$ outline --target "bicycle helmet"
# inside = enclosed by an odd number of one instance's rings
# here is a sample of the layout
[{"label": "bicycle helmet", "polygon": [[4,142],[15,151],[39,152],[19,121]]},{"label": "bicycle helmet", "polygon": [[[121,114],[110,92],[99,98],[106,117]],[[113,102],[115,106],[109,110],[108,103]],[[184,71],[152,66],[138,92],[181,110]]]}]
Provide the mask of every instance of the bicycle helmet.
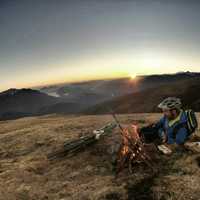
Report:
[{"label": "bicycle helmet", "polygon": [[182,105],[181,100],[179,98],[173,97],[169,97],[165,99],[158,105],[158,108],[170,110],[173,109],[180,109]]}]

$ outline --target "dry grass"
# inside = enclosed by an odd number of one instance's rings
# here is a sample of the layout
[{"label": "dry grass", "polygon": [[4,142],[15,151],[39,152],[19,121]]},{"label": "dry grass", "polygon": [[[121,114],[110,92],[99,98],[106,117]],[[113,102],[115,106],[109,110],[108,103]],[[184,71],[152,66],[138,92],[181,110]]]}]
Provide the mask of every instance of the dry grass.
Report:
[{"label": "dry grass", "polygon": [[[112,169],[111,154],[113,142],[117,142],[120,138],[116,130],[111,136],[104,138],[94,146],[83,152],[82,152],[71,158],[66,158],[49,162],[46,157],[46,155],[62,145],[65,140],[69,139],[76,138],[86,134],[90,134],[92,130],[99,128],[108,122],[112,121],[112,117],[108,115],[96,116],[75,116],[49,115],[49,116],[25,118],[13,121],[0,122],[0,199],[5,200],[44,200],[71,199],[78,200],[129,199],[171,199],[176,200],[193,199],[198,200],[200,196],[200,169],[198,163],[199,155],[190,153],[176,154],[170,157],[159,156],[160,159],[157,165],[160,171],[156,174],[152,174],[152,172],[144,167],[136,166],[136,170],[134,174],[130,175],[125,170],[116,180]],[[130,114],[128,115],[120,115],[119,120],[124,124],[128,124],[133,122],[137,122],[141,125],[158,119],[160,114]]]}]

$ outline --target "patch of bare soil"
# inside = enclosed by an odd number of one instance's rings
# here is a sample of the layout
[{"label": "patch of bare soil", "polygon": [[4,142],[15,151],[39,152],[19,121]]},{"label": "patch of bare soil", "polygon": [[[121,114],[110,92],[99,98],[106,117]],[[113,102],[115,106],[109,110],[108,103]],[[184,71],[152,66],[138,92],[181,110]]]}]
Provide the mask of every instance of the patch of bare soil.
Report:
[{"label": "patch of bare soil", "polygon": [[[113,121],[112,117],[108,115],[94,116],[75,116],[49,115],[49,116],[25,118],[17,120],[0,122],[0,199],[3,200],[85,200],[128,200],[150,199],[161,200],[200,200],[200,154],[188,151],[178,151],[169,156],[165,156],[154,150],[151,151],[156,170],[158,171],[154,172],[145,165],[141,163],[135,165],[133,174],[128,173],[128,169],[124,169],[116,178],[115,174],[115,158],[114,153],[120,142],[120,135],[116,129],[111,135],[103,137],[99,142],[70,158],[65,158],[49,161],[46,156],[50,153],[61,147],[64,142],[69,139],[74,139],[84,135],[91,134],[93,130],[101,127],[107,123]],[[125,125],[132,123],[136,123],[140,126],[153,121],[159,119],[160,114],[131,114],[127,115],[119,115],[119,120]],[[196,136],[200,136],[200,131],[198,131]]]}]

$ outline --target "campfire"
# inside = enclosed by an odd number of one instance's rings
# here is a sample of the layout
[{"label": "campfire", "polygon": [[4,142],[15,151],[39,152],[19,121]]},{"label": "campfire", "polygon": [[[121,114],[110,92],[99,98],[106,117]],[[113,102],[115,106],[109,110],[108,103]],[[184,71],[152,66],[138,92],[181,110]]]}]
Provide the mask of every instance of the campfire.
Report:
[{"label": "campfire", "polygon": [[122,171],[125,167],[128,167],[130,173],[133,173],[133,170],[134,164],[139,163],[143,163],[145,164],[153,170],[153,168],[150,156],[149,157],[145,149],[145,146],[140,137],[138,132],[138,128],[137,125],[133,125],[129,128],[119,128],[121,129],[122,143],[118,153],[117,162],[117,174]]}]

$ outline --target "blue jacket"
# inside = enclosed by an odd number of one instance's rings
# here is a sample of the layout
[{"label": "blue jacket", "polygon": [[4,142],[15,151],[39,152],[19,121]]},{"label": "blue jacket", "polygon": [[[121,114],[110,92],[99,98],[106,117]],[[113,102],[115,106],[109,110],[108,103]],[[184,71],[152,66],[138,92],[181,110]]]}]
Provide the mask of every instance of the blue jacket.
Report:
[{"label": "blue jacket", "polygon": [[175,128],[178,124],[182,123],[186,123],[187,122],[187,118],[186,114],[182,109],[179,115],[176,119],[172,120],[169,121],[165,116],[162,117],[159,122],[155,125],[159,130],[159,135],[161,138],[165,131],[165,133],[167,136],[167,143],[170,144],[176,143],[179,144],[183,144],[188,138],[188,131],[186,127],[182,127],[178,129],[175,136],[174,135]]}]

